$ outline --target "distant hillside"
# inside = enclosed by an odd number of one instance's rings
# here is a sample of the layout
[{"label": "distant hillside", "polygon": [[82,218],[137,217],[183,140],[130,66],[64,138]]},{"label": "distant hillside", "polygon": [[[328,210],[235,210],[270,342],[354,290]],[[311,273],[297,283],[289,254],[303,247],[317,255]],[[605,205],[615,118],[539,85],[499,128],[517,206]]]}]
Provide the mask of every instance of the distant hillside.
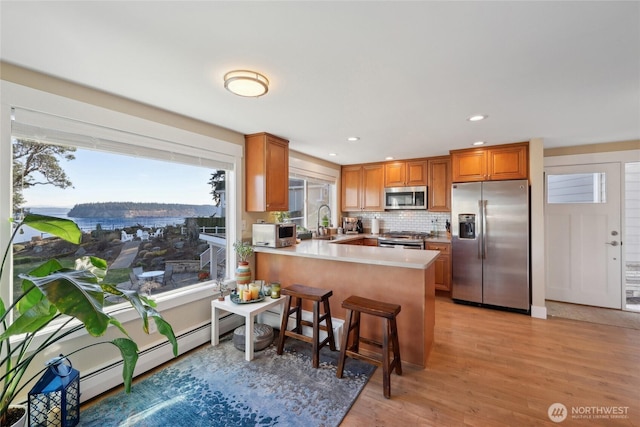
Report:
[{"label": "distant hillside", "polygon": [[215,209],[213,205],[199,205],[177,204],[155,203],[117,202],[107,202],[103,203],[87,203],[77,204],[69,211],[67,215],[72,218],[121,218],[144,217],[204,217],[213,215]]}]

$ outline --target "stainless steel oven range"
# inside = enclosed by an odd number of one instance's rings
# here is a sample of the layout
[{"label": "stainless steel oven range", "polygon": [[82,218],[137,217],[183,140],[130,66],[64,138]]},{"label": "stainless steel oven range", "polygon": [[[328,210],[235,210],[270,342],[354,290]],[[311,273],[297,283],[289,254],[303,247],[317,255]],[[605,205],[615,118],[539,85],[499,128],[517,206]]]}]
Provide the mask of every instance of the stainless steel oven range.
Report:
[{"label": "stainless steel oven range", "polygon": [[425,240],[429,235],[428,233],[424,233],[407,231],[393,231],[380,235],[378,238],[378,246],[386,248],[398,248],[422,250],[425,248]]}]

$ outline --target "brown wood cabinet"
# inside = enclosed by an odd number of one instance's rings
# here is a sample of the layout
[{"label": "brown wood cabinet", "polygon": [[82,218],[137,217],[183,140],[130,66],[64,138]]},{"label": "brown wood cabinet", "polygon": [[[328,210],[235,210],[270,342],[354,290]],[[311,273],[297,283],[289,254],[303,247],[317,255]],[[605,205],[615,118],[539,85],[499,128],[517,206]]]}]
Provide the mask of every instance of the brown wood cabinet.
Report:
[{"label": "brown wood cabinet", "polygon": [[452,272],[451,255],[450,251],[451,247],[450,243],[434,243],[426,242],[426,250],[436,250],[440,251],[440,255],[434,263],[435,271],[435,286],[437,290],[451,291]]},{"label": "brown wood cabinet", "polygon": [[432,158],[428,159],[428,210],[435,212],[450,212],[451,208],[451,160],[450,156],[444,156],[442,157]]},{"label": "brown wood cabinet", "polygon": [[489,180],[528,179],[528,143],[525,144],[515,145],[498,148],[493,148],[488,150],[487,157]]},{"label": "brown wood cabinet", "polygon": [[342,211],[384,211],[383,191],[384,187],[384,169],[383,164],[366,164],[364,165],[357,165],[343,166],[341,171],[342,181]]},{"label": "brown wood cabinet", "polygon": [[378,246],[378,239],[376,238],[364,238],[363,241],[363,245],[366,246]]},{"label": "brown wood cabinet", "polygon": [[341,242],[339,241],[333,243],[335,244],[358,245],[361,246],[378,246],[378,242],[377,238],[363,238],[365,237],[357,239],[353,239],[346,241]]},{"label": "brown wood cabinet", "polygon": [[385,163],[384,186],[386,187],[409,186],[419,186],[427,185],[427,162],[423,160],[418,160],[414,161],[400,161]]},{"label": "brown wood cabinet", "polygon": [[363,246],[363,239],[359,239],[355,240],[351,240],[343,243],[345,244],[352,245],[356,245]]},{"label": "brown wood cabinet", "polygon": [[522,143],[510,144],[491,147],[451,151],[452,173],[452,182],[464,182],[493,180],[528,179],[528,143]]},{"label": "brown wood cabinet", "polygon": [[289,211],[289,158],[288,141],[267,133],[245,135],[245,158],[246,212]]}]

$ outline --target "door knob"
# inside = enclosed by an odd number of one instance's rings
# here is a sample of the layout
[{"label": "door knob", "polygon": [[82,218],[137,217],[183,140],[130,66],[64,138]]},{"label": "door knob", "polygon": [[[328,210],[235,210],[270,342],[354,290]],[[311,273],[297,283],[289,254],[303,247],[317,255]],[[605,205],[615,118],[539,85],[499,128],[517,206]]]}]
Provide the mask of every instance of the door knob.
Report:
[{"label": "door knob", "polygon": [[605,243],[613,246],[618,246],[618,242],[614,240],[615,241],[607,242]]}]

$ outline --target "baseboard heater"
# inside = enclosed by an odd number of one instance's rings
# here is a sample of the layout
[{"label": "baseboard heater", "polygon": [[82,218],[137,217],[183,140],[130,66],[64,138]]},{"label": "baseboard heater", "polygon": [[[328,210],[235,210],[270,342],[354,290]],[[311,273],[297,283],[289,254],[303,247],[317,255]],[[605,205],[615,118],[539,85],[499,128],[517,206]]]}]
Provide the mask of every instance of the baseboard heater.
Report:
[{"label": "baseboard heater", "polygon": [[[81,396],[81,402],[85,402],[103,393],[123,384],[122,375],[123,361],[118,361],[87,374],[81,374],[80,384]],[[165,340],[157,345],[148,348],[140,352],[134,375],[135,377],[173,359],[171,344]],[[177,336],[179,355],[183,354],[206,343],[210,343],[211,337],[211,324],[207,322],[196,327],[189,331]],[[223,334],[233,330],[244,323],[244,318],[234,314],[229,314],[220,318],[220,333]]]}]

